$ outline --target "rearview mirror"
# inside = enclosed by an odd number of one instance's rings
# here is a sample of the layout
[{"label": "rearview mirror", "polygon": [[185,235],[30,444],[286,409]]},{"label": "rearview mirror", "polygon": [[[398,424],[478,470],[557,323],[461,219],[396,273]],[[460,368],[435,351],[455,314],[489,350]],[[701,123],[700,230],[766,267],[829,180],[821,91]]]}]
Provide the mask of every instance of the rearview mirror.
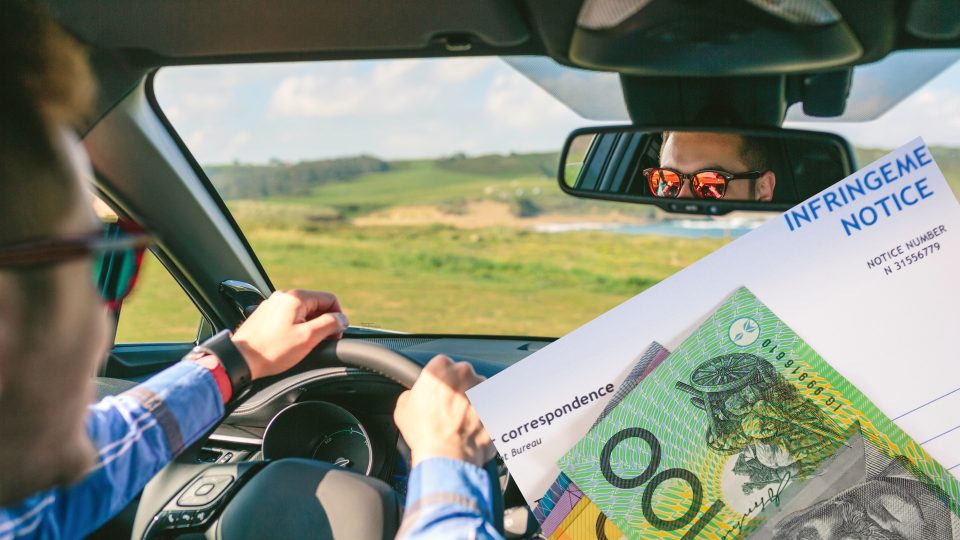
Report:
[{"label": "rearview mirror", "polygon": [[629,127],[582,128],[569,135],[561,157],[558,182],[564,192],[577,197],[655,205],[669,212],[715,215],[723,215],[735,210],[760,211],[785,211],[853,173],[855,164],[851,148],[843,138],[828,133],[775,129],[729,129],[705,128],[653,129]]}]

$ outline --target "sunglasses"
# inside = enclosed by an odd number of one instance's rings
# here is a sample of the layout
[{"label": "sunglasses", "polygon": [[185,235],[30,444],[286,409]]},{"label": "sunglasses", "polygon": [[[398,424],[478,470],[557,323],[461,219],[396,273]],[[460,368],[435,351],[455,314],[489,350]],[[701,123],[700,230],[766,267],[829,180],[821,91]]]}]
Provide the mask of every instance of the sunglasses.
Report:
[{"label": "sunglasses", "polygon": [[656,197],[674,198],[678,197],[685,179],[690,181],[691,190],[696,197],[702,199],[721,199],[725,194],[728,182],[741,179],[754,180],[759,178],[764,174],[757,171],[736,174],[718,170],[704,170],[689,174],[680,173],[671,169],[661,168],[650,168],[643,171],[652,192]]},{"label": "sunglasses", "polygon": [[154,241],[138,224],[128,220],[121,219],[114,222],[105,223],[103,232],[76,237],[45,240],[0,247],[0,267],[47,264],[92,257],[92,281],[109,308],[116,311],[135,285],[143,259],[144,250]]}]

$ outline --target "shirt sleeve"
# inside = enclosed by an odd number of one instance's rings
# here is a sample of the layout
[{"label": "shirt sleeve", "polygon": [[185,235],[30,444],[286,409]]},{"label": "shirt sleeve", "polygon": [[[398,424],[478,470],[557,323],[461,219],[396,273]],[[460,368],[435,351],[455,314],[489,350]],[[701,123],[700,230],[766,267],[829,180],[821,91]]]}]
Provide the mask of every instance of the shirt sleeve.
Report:
[{"label": "shirt sleeve", "polygon": [[87,423],[88,432],[99,453],[98,461],[82,480],[70,487],[54,489],[32,496],[17,506],[0,509],[0,540],[43,539],[82,539],[122,510],[166,464],[211,428],[224,414],[223,400],[215,379],[208,369],[192,361],[181,361],[141,384],[117,396],[108,397],[90,407]]},{"label": "shirt sleeve", "polygon": [[488,473],[483,469],[459,460],[436,457],[422,461],[413,469],[408,483],[406,508],[400,530],[396,536],[397,540],[455,540],[459,539],[504,540],[492,525],[492,500]]}]

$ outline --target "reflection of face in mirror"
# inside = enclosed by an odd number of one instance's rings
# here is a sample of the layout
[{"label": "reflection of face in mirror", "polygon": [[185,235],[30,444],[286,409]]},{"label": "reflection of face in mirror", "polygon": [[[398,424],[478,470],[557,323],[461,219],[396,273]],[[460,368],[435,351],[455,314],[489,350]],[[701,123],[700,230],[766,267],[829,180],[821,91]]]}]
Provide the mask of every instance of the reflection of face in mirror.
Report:
[{"label": "reflection of face in mirror", "polygon": [[[722,200],[742,200],[771,201],[776,183],[775,173],[770,169],[768,152],[762,138],[733,134],[673,131],[663,133],[664,140],[660,154],[660,167],[686,175],[706,171],[722,171],[734,176],[718,186],[722,191]],[[694,198],[692,177],[684,177],[678,198]],[[747,176],[754,178],[737,178],[743,173],[761,173]],[[713,183],[719,180],[715,177],[710,179]]]}]

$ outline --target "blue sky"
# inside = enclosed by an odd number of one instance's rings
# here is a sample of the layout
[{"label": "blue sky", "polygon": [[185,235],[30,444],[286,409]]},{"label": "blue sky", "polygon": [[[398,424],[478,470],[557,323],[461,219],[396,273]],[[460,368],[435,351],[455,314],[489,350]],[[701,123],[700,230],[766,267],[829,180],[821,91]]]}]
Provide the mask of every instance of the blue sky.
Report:
[{"label": "blue sky", "polygon": [[[432,157],[460,152],[472,154],[559,150],[570,130],[601,123],[581,118],[497,57],[432,60],[357,61],[164,68],[158,75],[155,86],[159,104],[200,163],[264,163],[274,158],[292,162],[365,153],[388,159]],[[877,120],[864,123],[796,124],[792,126],[840,133],[859,146],[894,148],[920,135],[930,144],[960,146],[960,63],[951,67]]]}]

